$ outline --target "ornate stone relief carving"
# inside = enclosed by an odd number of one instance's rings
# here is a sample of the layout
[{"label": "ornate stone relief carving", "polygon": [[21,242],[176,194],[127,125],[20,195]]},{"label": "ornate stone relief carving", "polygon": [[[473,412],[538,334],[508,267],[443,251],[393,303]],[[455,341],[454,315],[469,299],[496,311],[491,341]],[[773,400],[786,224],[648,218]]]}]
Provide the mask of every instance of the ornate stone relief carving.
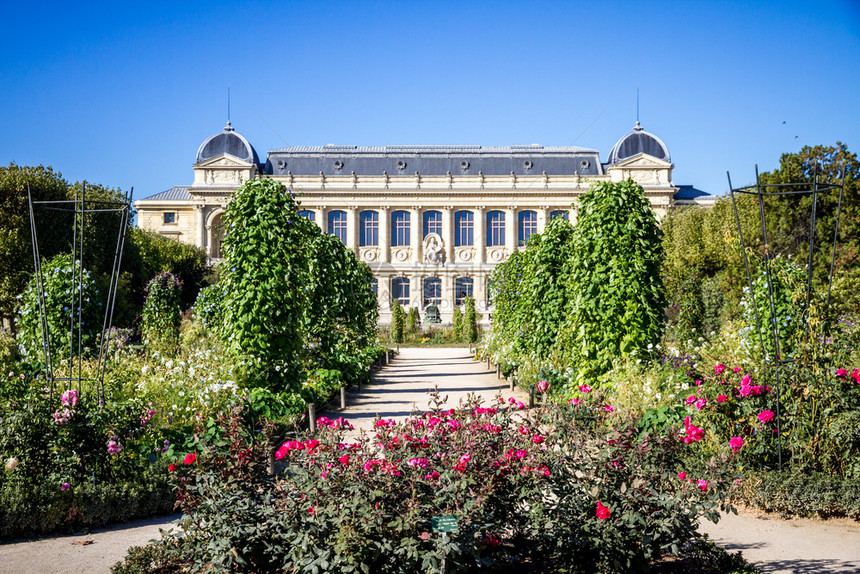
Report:
[{"label": "ornate stone relief carving", "polygon": [[444,243],[440,235],[436,233],[429,233],[425,238],[423,244],[424,262],[431,265],[439,265],[444,263],[445,252],[444,251]]}]

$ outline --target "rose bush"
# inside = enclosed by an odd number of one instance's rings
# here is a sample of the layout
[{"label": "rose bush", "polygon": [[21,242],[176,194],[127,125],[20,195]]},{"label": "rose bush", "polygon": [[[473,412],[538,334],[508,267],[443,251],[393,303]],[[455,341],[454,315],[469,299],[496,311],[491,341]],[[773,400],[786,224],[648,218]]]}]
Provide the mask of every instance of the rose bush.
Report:
[{"label": "rose bush", "polygon": [[[589,396],[578,405],[550,406],[530,410],[499,402],[486,406],[474,399],[447,411],[437,395],[437,409],[399,421],[377,419],[372,433],[354,433],[347,421],[321,419],[318,433],[311,437],[295,431],[292,437],[271,447],[272,427],[246,428],[241,411],[221,421],[220,441],[200,441],[194,464],[174,464],[174,476],[184,517],[178,537],[161,543],[172,551],[172,560],[198,567],[210,564],[215,571],[299,571],[412,572],[438,569],[444,554],[449,572],[517,564],[527,559],[537,566],[563,562],[578,572],[625,572],[640,568],[665,553],[677,553],[695,531],[699,517],[715,518],[733,483],[718,460],[694,470],[688,482],[677,479],[686,445],[678,439],[677,430],[659,437],[640,433],[635,420],[606,413],[603,402]],[[431,530],[432,516],[456,515],[459,528],[445,540]],[[279,472],[272,477],[264,470],[273,447]]]}]

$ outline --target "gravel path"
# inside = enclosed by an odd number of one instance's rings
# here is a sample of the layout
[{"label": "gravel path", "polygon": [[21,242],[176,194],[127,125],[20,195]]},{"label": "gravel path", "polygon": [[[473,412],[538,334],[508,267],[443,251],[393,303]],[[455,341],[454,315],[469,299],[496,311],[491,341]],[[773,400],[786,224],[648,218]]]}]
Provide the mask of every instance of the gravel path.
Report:
[{"label": "gravel path", "polygon": [[[506,399],[511,395],[506,381],[497,379],[494,371],[488,371],[482,363],[474,362],[466,349],[448,348],[402,348],[401,353],[376,375],[372,384],[349,393],[347,410],[319,413],[332,418],[343,416],[351,421],[357,430],[370,428],[377,414],[387,418],[408,416],[413,410],[425,411],[429,408],[429,392],[437,385],[441,394],[448,397],[448,405],[454,406],[468,393],[477,393],[490,402],[500,390]],[[772,516],[746,512],[738,516],[726,515],[717,525],[704,521],[700,530],[731,551],[741,550],[747,558],[769,574],[860,573],[860,522],[845,519],[829,520],[782,520]],[[145,520],[98,530],[86,535],[66,536],[0,545],[0,574],[108,574],[112,565],[124,558],[128,548],[142,545],[159,536],[159,528],[168,529],[175,516]],[[517,390],[517,399],[526,401],[524,395]]]}]

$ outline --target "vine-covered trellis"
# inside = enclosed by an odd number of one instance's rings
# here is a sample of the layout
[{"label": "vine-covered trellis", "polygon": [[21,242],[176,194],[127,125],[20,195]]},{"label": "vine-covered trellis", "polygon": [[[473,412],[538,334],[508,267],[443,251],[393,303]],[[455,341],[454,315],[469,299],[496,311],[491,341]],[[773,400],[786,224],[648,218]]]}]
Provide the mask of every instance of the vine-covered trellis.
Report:
[{"label": "vine-covered trellis", "polygon": [[[99,403],[104,399],[103,381],[121,262],[128,222],[130,216],[132,191],[127,192],[122,201],[111,201],[87,199],[85,182],[79,193],[74,199],[45,201],[33,201],[28,184],[28,198],[36,288],[39,307],[39,319],[42,341],[43,367],[49,391],[53,396],[55,383],[63,383],[64,388],[72,388],[77,382],[78,392],[82,391],[82,382],[94,383]],[[72,286],[69,296],[69,340],[67,369],[64,377],[55,367],[55,361],[65,353],[66,349],[56,349],[52,347],[46,304],[46,294],[37,231],[36,212],[42,210],[72,212]],[[98,357],[95,374],[91,377],[83,377],[82,361],[84,256],[84,233],[87,216],[102,212],[120,213],[120,223],[116,238],[116,246],[111,268],[108,292],[104,304],[104,312],[101,334],[98,340]],[[74,318],[77,312],[77,324]]]},{"label": "vine-covered trellis", "polygon": [[[771,370],[771,379],[776,397],[776,427],[779,470],[782,469],[782,436],[780,406],[780,367],[795,360],[780,353],[780,328],[775,307],[774,281],[771,270],[774,254],[769,238],[765,205],[768,198],[785,196],[798,200],[805,196],[811,197],[810,228],[808,241],[809,249],[806,272],[805,303],[800,320],[808,338],[810,334],[809,319],[816,240],[816,223],[819,198],[822,194],[838,192],[839,196],[836,213],[830,256],[824,312],[827,313],[829,308],[844,187],[844,168],[840,183],[820,182],[818,174],[814,174],[812,182],[763,184],[756,165],[756,184],[733,189],[730,174],[727,174],[736,223],[738,230],[755,321],[756,332],[762,352],[762,371],[765,382]],[[770,334],[773,344],[773,354],[769,355],[765,351],[763,328],[755,298],[755,289],[735,194],[749,195],[756,198],[763,250],[762,260],[767,287],[768,306],[770,318]]]}]

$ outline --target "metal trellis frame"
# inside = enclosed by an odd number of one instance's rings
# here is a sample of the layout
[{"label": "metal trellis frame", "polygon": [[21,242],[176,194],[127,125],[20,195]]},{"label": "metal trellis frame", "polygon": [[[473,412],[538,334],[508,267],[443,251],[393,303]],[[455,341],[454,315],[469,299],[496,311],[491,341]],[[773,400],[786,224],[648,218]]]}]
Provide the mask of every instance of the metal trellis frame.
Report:
[{"label": "metal trellis frame", "polygon": [[[768,365],[772,365],[773,375],[772,381],[776,394],[776,426],[779,470],[782,470],[782,441],[780,389],[780,367],[795,360],[782,357],[780,351],[779,327],[775,310],[773,281],[771,271],[771,261],[774,256],[769,240],[765,206],[765,197],[788,196],[797,197],[812,196],[810,219],[809,249],[806,278],[805,306],[800,320],[808,338],[811,334],[808,322],[810,309],[815,242],[818,199],[821,194],[838,190],[839,194],[830,259],[825,308],[825,314],[829,311],[832,282],[835,265],[835,258],[844,187],[844,167],[839,184],[820,181],[818,173],[814,173],[813,182],[770,184],[762,184],[757,164],[755,168],[756,180],[755,185],[738,188],[732,188],[731,175],[727,172],[728,183],[746,271],[758,337],[763,359],[762,371],[763,383],[767,381]],[[773,343],[774,355],[770,358],[765,350],[761,321],[759,316],[752,275],[737,205],[736,194],[753,195],[757,200],[763,248],[763,258],[764,270],[767,282],[767,294],[771,321],[770,333]]]},{"label": "metal trellis frame", "polygon": [[[104,387],[103,382],[118,285],[120,267],[131,209],[131,200],[133,189],[126,193],[123,201],[105,201],[86,198],[86,183],[84,183],[79,197],[67,200],[33,201],[28,183],[28,198],[33,255],[42,340],[44,368],[49,393],[53,396],[55,383],[64,383],[64,388],[72,388],[76,381],[78,393],[82,392],[82,382],[95,383],[97,398],[100,405],[104,399]],[[72,233],[72,287],[70,295],[68,366],[67,376],[57,376],[54,362],[59,356],[59,352],[55,353],[52,346],[46,307],[44,279],[37,232],[36,211],[59,211],[73,214]],[[95,376],[90,378],[84,377],[82,368],[83,306],[84,234],[86,216],[102,212],[120,213],[120,226],[118,230],[107,296],[104,302],[104,314],[99,345]],[[77,327],[75,323],[75,313],[77,313]],[[77,373],[74,365],[77,357]]]}]

